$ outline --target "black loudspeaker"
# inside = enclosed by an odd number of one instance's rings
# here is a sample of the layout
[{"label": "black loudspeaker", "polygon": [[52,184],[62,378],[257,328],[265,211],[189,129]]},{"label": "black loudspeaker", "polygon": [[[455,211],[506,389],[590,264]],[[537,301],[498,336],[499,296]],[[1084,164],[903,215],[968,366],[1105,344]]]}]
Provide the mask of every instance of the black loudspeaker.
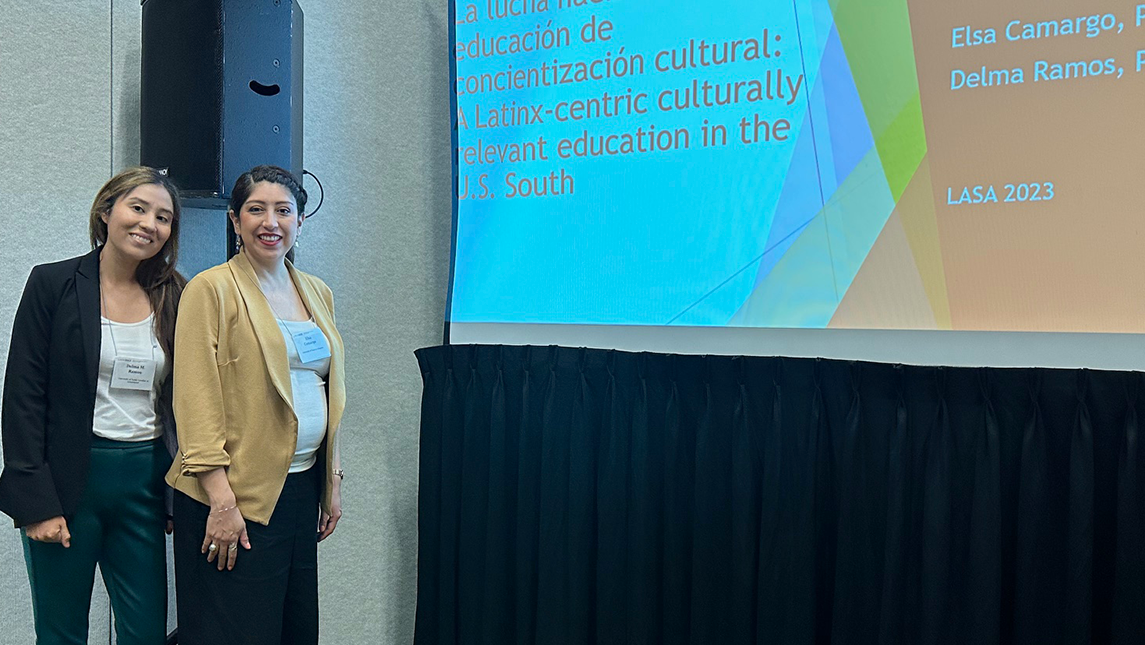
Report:
[{"label": "black loudspeaker", "polygon": [[284,167],[300,178],[303,167],[303,14],[296,0],[144,0],[142,6],[141,163],[166,170],[189,206],[211,208],[225,206],[237,176],[257,164],[272,164]]}]

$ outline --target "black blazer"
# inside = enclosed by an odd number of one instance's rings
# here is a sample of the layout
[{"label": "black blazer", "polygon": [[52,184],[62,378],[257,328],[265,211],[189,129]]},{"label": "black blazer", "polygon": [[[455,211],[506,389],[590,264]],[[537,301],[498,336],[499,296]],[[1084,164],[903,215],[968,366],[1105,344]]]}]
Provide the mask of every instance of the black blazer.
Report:
[{"label": "black blazer", "polygon": [[[2,431],[4,468],[0,475],[0,511],[12,517],[18,527],[62,515],[66,518],[76,512],[88,475],[95,400],[101,342],[99,273],[99,247],[83,256],[33,267],[15,317],[6,368],[0,426]],[[170,377],[162,389],[160,413],[164,419],[169,441],[175,437],[170,424]]]}]

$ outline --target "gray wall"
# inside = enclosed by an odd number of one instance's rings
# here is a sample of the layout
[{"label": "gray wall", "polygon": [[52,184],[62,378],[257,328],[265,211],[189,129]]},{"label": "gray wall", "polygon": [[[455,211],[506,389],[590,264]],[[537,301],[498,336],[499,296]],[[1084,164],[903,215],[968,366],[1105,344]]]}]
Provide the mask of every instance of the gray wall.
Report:
[{"label": "gray wall", "polygon": [[[338,323],[347,345],[349,406],[343,426],[344,496],[345,517],[336,534],[319,548],[323,641],[359,644],[412,642],[416,573],[416,502],[420,377],[411,351],[440,341],[448,273],[450,213],[450,157],[446,2],[425,0],[390,0],[360,3],[301,0],[306,17],[305,166],[321,178],[328,194],[322,212],[307,224],[298,264],[331,284],[336,296]],[[30,266],[83,253],[87,248],[86,214],[96,190],[113,172],[138,161],[139,0],[72,0],[67,2],[0,0],[0,243],[5,261],[0,264],[0,361],[5,360],[12,317]],[[0,532],[0,642],[33,643],[27,583],[17,531]],[[182,243],[187,267],[197,268],[221,258],[220,213],[188,210]],[[109,632],[106,595],[98,588],[93,601],[91,643],[107,643]]]}]

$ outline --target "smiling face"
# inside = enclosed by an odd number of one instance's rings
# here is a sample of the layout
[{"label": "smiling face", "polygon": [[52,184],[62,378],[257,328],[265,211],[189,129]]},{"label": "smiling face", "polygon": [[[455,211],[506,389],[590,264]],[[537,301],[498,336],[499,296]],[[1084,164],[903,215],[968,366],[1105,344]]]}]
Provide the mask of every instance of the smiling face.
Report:
[{"label": "smiling face", "polygon": [[161,251],[171,235],[174,216],[174,207],[171,195],[166,188],[156,184],[144,184],[133,189],[116,200],[108,211],[100,216],[107,227],[106,245],[126,259],[142,262],[153,257]]},{"label": "smiling face", "polygon": [[299,213],[295,199],[286,187],[277,183],[261,181],[254,184],[248,197],[237,213],[229,212],[236,235],[241,238],[244,249],[251,261],[269,267],[281,264],[287,252],[294,244],[303,219]]}]

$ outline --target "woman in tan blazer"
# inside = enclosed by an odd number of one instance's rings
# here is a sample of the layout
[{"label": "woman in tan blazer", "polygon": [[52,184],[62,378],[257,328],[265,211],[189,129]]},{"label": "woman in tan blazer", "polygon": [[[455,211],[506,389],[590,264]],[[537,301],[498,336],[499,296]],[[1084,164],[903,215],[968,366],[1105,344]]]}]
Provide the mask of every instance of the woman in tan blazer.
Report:
[{"label": "woman in tan blazer", "polygon": [[341,515],[341,478],[337,432],[345,404],[343,344],[335,326],[332,292],[322,280],[295,269],[286,257],[303,227],[306,192],[286,169],[261,165],[240,176],[232,193],[229,215],[242,249],[227,263],[204,271],[189,282],[183,294],[175,339],[174,404],[180,450],[166,480],[175,490],[175,552],[179,638],[181,645],[318,643],[317,543],[334,532]]}]

